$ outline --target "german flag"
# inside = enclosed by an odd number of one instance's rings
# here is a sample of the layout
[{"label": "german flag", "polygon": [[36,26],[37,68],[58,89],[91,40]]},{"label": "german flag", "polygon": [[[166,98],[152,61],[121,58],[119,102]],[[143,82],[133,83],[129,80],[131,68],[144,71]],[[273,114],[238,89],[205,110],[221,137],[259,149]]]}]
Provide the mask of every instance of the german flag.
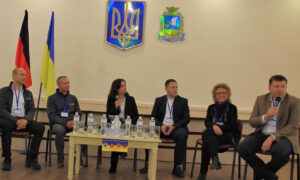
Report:
[{"label": "german flag", "polygon": [[28,23],[28,14],[27,10],[25,10],[25,14],[21,29],[20,34],[18,39],[17,52],[16,50],[15,67],[18,68],[22,68],[26,70],[27,74],[27,79],[25,83],[26,88],[29,88],[32,84],[31,74],[30,67],[30,61],[29,46],[29,42]]}]

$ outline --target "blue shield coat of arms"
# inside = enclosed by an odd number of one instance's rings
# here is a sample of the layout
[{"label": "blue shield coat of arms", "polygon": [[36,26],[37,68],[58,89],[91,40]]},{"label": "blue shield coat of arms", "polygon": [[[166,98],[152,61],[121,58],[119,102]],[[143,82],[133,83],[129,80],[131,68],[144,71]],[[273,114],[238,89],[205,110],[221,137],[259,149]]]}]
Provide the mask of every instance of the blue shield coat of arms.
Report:
[{"label": "blue shield coat of arms", "polygon": [[130,1],[108,0],[106,36],[105,42],[122,50],[126,50],[137,46],[143,44],[143,37],[144,17],[144,13],[146,2],[142,1]]}]

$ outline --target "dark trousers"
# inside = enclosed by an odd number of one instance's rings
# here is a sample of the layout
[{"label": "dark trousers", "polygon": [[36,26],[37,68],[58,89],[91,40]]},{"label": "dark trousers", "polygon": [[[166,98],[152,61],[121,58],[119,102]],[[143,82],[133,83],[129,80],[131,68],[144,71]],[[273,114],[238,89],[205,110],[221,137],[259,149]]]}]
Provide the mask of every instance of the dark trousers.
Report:
[{"label": "dark trousers", "polygon": [[241,157],[247,162],[248,162],[255,172],[262,176],[266,178],[274,176],[275,173],[288,162],[290,154],[292,153],[293,148],[291,142],[286,138],[281,138],[276,141],[271,145],[270,151],[271,157],[272,155],[271,161],[266,164],[255,154],[260,151],[261,151],[261,147],[264,141],[267,139],[268,135],[265,135],[261,133],[253,133],[245,138],[245,140],[240,143],[238,147],[238,151]]},{"label": "dark trousers", "polygon": [[[41,141],[43,136],[44,130],[44,125],[35,121],[31,121],[27,123],[26,129],[19,131],[27,131],[32,133],[33,135],[30,150],[29,159],[33,159],[37,158]],[[16,124],[11,121],[1,119],[0,122],[0,127],[2,130],[1,141],[2,139],[2,151],[3,149],[2,156],[5,158],[10,159],[11,155],[11,145],[12,131],[16,130],[17,127]]]},{"label": "dark trousers", "polygon": [[66,128],[60,124],[57,124],[57,123],[52,126],[52,130],[55,135],[55,142],[57,153],[59,159],[63,159],[64,155],[64,137],[67,132],[71,132],[73,130],[71,129]]},{"label": "dark trousers", "polygon": [[[174,129],[172,133],[168,136],[161,134],[161,138],[169,138],[174,140],[175,142],[174,160],[174,166],[176,166],[182,164],[184,159],[184,154],[186,150],[186,146],[188,135],[188,130],[189,129],[180,127],[181,128],[178,128]],[[146,162],[148,163],[149,157],[149,149],[145,149],[146,158]]]},{"label": "dark trousers", "polygon": [[117,166],[120,153],[121,152],[111,152],[111,165],[116,166]]},{"label": "dark trousers", "polygon": [[[216,156],[217,156],[218,151],[217,147],[218,145],[227,144],[233,144],[232,139],[232,134],[230,133],[224,133],[220,136],[216,135],[213,130],[212,128],[207,128],[202,135],[203,143],[202,147],[201,166],[200,172],[204,174],[206,174],[208,170],[208,166],[210,162],[210,158]],[[224,151],[228,150],[226,149],[222,150]]]}]

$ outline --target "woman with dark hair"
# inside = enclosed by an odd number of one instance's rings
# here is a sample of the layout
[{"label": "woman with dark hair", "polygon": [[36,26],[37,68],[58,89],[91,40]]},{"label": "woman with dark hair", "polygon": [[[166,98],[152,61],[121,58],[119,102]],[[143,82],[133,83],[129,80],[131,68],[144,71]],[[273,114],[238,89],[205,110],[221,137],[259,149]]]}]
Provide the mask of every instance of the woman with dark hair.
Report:
[{"label": "woman with dark hair", "polygon": [[[109,122],[111,121],[110,117],[117,115],[119,115],[120,118],[122,123],[124,123],[124,119],[129,115],[132,121],[132,124],[136,124],[136,122],[139,116],[137,106],[134,97],[130,96],[127,91],[126,82],[124,79],[117,79],[112,82],[112,83],[109,95],[108,94],[107,107],[107,117]],[[116,152],[112,152],[111,155],[111,166],[109,170],[110,173],[116,173],[119,155],[122,153]]]},{"label": "woman with dark hair", "polygon": [[[231,91],[228,85],[224,83],[220,83],[215,85],[212,91],[212,96],[214,103],[208,107],[205,122],[206,129],[202,135],[203,142],[202,149],[201,165],[200,174],[197,180],[205,180],[209,163],[211,158],[212,160],[211,169],[221,169],[221,164],[218,157],[218,151],[217,146],[224,144],[233,144],[237,142],[239,138],[239,134],[237,128],[237,107],[231,103],[230,96],[231,98]],[[222,152],[227,150],[225,148]]]}]

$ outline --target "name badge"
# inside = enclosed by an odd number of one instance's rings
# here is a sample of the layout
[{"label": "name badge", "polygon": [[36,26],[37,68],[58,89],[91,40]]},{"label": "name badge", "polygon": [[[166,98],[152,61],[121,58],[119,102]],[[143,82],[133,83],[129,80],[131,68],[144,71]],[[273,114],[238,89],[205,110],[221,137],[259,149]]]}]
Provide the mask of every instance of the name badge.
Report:
[{"label": "name badge", "polygon": [[268,125],[272,126],[276,126],[276,120],[269,120],[268,123]]},{"label": "name badge", "polygon": [[166,120],[166,124],[170,125],[174,124],[173,121],[174,120],[170,117],[167,117]]},{"label": "name badge", "polygon": [[61,113],[61,117],[68,117],[68,112],[62,111]]},{"label": "name badge", "polygon": [[22,113],[21,109],[13,109],[13,113],[16,114],[22,114]]},{"label": "name badge", "polygon": [[224,124],[224,122],[216,122],[217,125],[223,126]]}]

